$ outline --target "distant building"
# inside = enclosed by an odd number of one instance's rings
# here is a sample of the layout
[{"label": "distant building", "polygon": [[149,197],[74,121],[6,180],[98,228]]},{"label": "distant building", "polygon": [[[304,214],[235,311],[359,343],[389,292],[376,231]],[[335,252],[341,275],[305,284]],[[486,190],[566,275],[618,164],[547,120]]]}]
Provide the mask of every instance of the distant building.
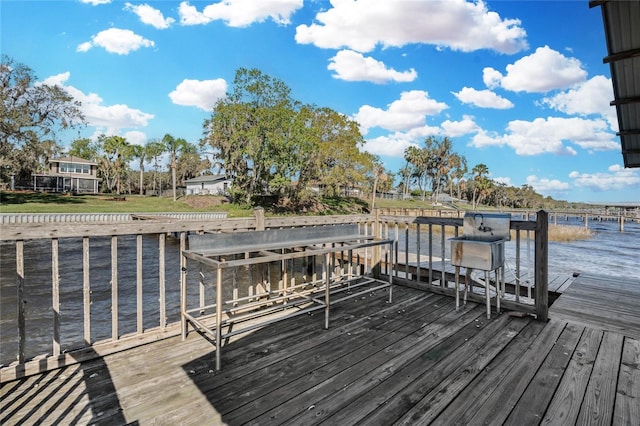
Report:
[{"label": "distant building", "polygon": [[204,175],[206,176],[201,176],[191,179],[185,181],[186,189],[186,195],[227,195],[232,181],[225,175]]},{"label": "distant building", "polygon": [[50,159],[48,173],[38,173],[32,174],[33,191],[60,192],[87,193],[98,193],[101,179],[97,178],[97,163],[77,157],[72,156]]}]

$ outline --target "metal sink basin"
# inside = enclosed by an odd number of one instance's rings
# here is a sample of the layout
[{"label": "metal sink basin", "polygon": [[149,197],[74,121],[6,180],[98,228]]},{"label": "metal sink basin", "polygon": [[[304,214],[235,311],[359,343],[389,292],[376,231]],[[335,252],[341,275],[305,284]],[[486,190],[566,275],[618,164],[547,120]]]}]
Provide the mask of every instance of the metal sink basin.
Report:
[{"label": "metal sink basin", "polygon": [[476,236],[468,235],[449,239],[451,242],[451,265],[488,271],[493,270],[503,265],[505,259],[504,250],[504,245],[505,239],[501,237]]}]

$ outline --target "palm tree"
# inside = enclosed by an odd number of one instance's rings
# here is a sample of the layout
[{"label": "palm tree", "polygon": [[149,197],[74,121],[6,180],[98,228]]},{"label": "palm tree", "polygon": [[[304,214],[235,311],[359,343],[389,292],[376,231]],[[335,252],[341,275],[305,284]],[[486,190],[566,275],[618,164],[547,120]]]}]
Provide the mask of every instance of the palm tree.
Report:
[{"label": "palm tree", "polygon": [[148,160],[153,160],[154,164],[153,188],[153,192],[158,191],[159,196],[161,193],[161,188],[157,190],[157,182],[158,172],[160,167],[159,160],[161,155],[166,152],[166,147],[161,141],[154,140],[147,143],[145,147],[147,152],[146,152]]},{"label": "palm tree", "polygon": [[148,152],[147,146],[139,145],[132,145],[132,157],[139,159],[139,194],[144,196],[144,165]]},{"label": "palm tree", "polygon": [[106,166],[110,165],[113,169],[114,182],[117,194],[121,193],[122,178],[127,169],[129,160],[131,156],[131,147],[127,140],[120,136],[109,136],[101,135],[100,140],[101,140],[108,164],[104,165]]},{"label": "palm tree", "polygon": [[480,202],[482,196],[487,194],[490,188],[490,180],[486,176],[489,172],[488,168],[485,164],[481,163],[477,165],[472,169],[474,184],[472,203],[474,210]]},{"label": "palm tree", "polygon": [[171,134],[165,134],[161,142],[165,145],[166,151],[170,152],[170,164],[172,177],[173,199],[174,203],[177,199],[176,188],[176,174],[177,162],[178,154],[183,150],[187,148],[188,142],[184,139],[180,138],[176,139]]}]

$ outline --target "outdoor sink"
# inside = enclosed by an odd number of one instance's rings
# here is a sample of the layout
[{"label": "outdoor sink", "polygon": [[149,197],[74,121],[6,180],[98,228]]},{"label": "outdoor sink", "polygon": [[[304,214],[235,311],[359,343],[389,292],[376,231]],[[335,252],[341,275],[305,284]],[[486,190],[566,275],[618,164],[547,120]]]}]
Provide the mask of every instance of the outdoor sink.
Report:
[{"label": "outdoor sink", "polygon": [[469,235],[452,238],[450,239],[451,243],[451,265],[488,271],[493,270],[503,265],[505,259],[504,250],[504,245],[505,239],[498,236],[482,236]]}]

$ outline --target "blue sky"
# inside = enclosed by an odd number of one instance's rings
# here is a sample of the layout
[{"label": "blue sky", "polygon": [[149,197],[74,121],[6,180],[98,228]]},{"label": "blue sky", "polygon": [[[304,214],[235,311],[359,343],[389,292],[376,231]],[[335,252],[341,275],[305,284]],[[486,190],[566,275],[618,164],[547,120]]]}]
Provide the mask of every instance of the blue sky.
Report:
[{"label": "blue sky", "polygon": [[[451,137],[455,151],[466,156],[469,166],[486,163],[493,179],[515,186],[531,185],[541,194],[571,201],[640,201],[640,169],[624,169],[615,113],[609,67],[602,62],[606,49],[600,7],[589,9],[587,0],[556,1],[372,0],[279,0],[159,1],[78,0],[56,1],[3,0],[0,4],[0,51],[33,69],[40,81],[60,85],[81,102],[89,124],[78,135],[91,138],[103,133],[123,135],[132,143],[141,144],[169,133],[195,143],[202,137],[202,126],[216,100],[226,95],[238,67],[255,68],[284,81],[292,90],[293,97],[305,103],[329,107],[358,121],[366,140],[365,150],[379,155],[388,170],[396,171],[404,165],[403,152],[410,145],[421,146],[426,136]],[[67,145],[79,132],[58,135],[60,144]]]}]

